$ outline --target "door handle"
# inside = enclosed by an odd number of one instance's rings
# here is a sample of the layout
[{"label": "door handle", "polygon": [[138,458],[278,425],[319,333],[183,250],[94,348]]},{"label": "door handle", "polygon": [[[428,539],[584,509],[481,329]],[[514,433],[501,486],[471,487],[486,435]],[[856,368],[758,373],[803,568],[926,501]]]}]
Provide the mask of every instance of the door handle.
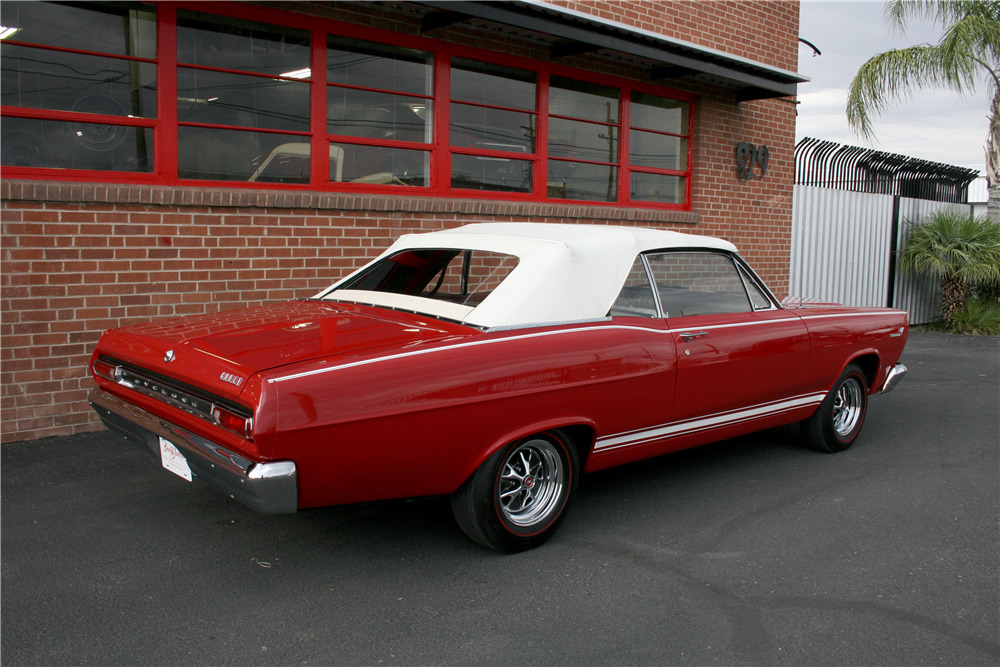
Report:
[{"label": "door handle", "polygon": [[679,333],[680,339],[684,342],[689,342],[694,339],[700,337],[707,336],[709,332],[705,331],[698,331],[696,332],[685,332]]}]

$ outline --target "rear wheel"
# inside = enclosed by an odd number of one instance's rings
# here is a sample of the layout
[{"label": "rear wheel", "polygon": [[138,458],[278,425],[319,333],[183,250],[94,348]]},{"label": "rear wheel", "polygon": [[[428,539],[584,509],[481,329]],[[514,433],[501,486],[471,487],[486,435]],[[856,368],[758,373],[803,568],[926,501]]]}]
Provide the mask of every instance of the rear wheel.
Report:
[{"label": "rear wheel", "polygon": [[459,525],[468,536],[479,544],[502,552],[518,552],[539,546],[554,533],[564,518],[575,492],[579,468],[577,451],[560,432],[548,432],[511,443],[492,456],[453,494],[451,501],[453,512]]},{"label": "rear wheel", "polygon": [[842,451],[851,446],[856,439],[862,427],[866,413],[868,393],[864,375],[859,367],[852,364],[842,374],[812,417],[802,423],[803,433],[809,446],[816,450],[831,453]]}]

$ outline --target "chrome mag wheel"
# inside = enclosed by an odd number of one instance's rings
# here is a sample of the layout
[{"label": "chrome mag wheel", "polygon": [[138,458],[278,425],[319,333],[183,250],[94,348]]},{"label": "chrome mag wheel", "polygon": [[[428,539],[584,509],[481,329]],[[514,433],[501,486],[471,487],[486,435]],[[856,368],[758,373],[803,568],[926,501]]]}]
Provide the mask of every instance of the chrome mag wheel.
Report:
[{"label": "chrome mag wheel", "polygon": [[839,437],[848,438],[856,428],[864,412],[864,388],[856,377],[849,377],[838,389],[834,399],[832,413],[834,430]]},{"label": "chrome mag wheel", "polygon": [[506,522],[519,528],[527,528],[549,521],[554,513],[558,513],[564,501],[564,488],[567,482],[563,459],[555,445],[550,440],[532,439],[521,444],[512,451],[502,465],[497,486],[498,506]]}]

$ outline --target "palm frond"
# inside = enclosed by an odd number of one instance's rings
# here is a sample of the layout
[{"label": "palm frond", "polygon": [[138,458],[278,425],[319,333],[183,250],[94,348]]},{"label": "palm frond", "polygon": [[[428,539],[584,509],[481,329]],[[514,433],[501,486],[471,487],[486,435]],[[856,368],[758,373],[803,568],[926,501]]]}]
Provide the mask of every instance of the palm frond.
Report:
[{"label": "palm frond", "polygon": [[990,221],[984,216],[975,217],[969,214],[952,211],[941,211],[931,215],[919,224],[911,224],[912,231],[899,257],[900,269],[944,279],[957,280],[967,285],[1000,286],[1000,226]]},{"label": "palm frond", "polygon": [[963,72],[970,76],[975,76],[974,72],[984,67],[990,76],[992,84],[996,87],[1000,68],[1000,20],[981,16],[969,16],[950,25],[945,31],[939,44],[945,69],[958,73]]},{"label": "palm frond", "polygon": [[[901,49],[895,49],[873,56],[860,67],[848,89],[847,118],[850,126],[867,138],[873,138],[873,118],[894,103],[911,97],[915,90],[942,87],[956,88],[956,84],[943,67],[943,56],[939,47],[925,44]],[[957,89],[961,91],[966,82],[959,79]]]},{"label": "palm frond", "polygon": [[904,32],[908,20],[912,18],[927,19],[946,27],[952,23],[971,17],[979,17],[994,21],[1000,21],[1000,3],[995,0],[891,0],[885,4],[884,17],[889,24]]}]

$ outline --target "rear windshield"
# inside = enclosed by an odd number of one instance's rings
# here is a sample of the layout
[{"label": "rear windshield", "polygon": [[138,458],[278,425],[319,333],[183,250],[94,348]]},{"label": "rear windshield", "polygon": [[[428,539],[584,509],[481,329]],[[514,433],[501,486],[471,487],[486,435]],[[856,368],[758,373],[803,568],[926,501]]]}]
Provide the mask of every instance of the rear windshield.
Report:
[{"label": "rear windshield", "polygon": [[433,299],[473,307],[482,302],[509,274],[517,266],[518,258],[512,255],[486,251],[441,248],[405,250],[382,259],[339,286],[328,297],[336,298],[336,290],[357,290],[399,294]]}]

